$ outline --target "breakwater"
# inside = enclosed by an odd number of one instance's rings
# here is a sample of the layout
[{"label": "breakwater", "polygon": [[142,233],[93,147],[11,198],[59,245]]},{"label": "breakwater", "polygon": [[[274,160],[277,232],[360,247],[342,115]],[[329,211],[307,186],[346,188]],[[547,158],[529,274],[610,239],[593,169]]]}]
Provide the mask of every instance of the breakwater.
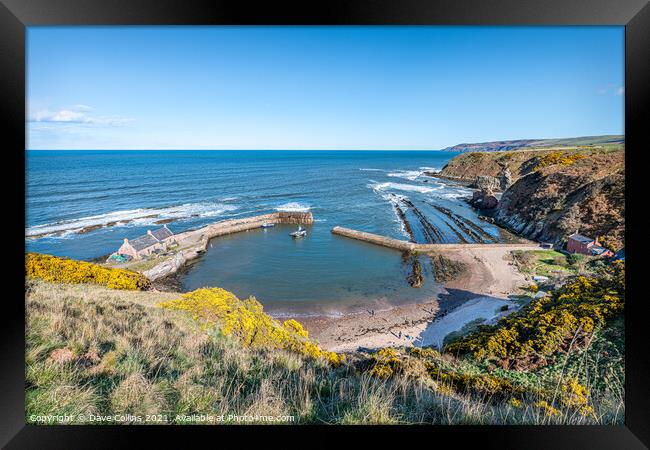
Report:
[{"label": "breakwater", "polygon": [[515,249],[520,248],[540,248],[539,244],[535,243],[521,243],[517,244],[491,243],[487,244],[483,243],[445,244],[419,244],[391,238],[371,233],[364,232],[347,228],[337,226],[332,229],[332,233],[338,235],[402,251],[413,252],[426,252],[446,250],[454,250],[472,248],[498,247]]},{"label": "breakwater", "polygon": [[178,249],[172,257],[166,259],[155,266],[143,272],[146,277],[153,281],[175,273],[189,261],[197,258],[207,250],[210,239],[220,236],[257,229],[264,223],[283,224],[312,224],[314,220],[311,212],[282,211],[264,215],[220,221],[195,230],[191,230],[175,235],[175,239],[178,244]]}]

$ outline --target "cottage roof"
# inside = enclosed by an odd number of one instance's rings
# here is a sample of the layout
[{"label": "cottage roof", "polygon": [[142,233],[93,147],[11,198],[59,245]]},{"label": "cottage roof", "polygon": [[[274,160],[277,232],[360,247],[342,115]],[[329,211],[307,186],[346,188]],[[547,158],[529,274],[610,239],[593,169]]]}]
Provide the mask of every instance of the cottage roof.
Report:
[{"label": "cottage roof", "polygon": [[158,240],[151,235],[147,234],[139,237],[135,239],[129,241],[129,244],[137,251],[145,249],[158,243]]},{"label": "cottage roof", "polygon": [[600,255],[608,251],[609,250],[605,248],[597,245],[594,245],[591,249],[592,254],[596,255]]},{"label": "cottage roof", "polygon": [[162,241],[167,238],[168,238],[174,235],[173,234],[168,228],[164,226],[157,230],[153,231],[152,230],[152,234],[157,240]]},{"label": "cottage roof", "polygon": [[594,241],[594,239],[581,235],[577,233],[575,233],[571,235],[570,234],[569,239],[570,239],[578,241],[582,243],[589,243]]}]

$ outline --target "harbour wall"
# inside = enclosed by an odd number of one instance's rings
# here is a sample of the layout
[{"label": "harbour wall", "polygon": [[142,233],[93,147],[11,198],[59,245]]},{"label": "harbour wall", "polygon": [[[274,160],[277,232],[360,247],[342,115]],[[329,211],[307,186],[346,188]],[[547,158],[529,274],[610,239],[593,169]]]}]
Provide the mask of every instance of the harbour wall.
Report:
[{"label": "harbour wall", "polygon": [[387,237],[379,235],[337,226],[332,229],[332,233],[338,235],[394,249],[402,251],[413,252],[424,252],[478,248],[497,247],[518,249],[525,248],[540,248],[540,245],[536,243],[530,243],[508,244],[502,243],[480,244],[419,244]]}]

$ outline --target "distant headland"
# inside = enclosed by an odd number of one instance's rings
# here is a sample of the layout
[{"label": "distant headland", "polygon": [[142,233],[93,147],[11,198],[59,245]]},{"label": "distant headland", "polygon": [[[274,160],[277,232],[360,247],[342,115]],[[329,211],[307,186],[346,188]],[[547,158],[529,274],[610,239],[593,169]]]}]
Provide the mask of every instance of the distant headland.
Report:
[{"label": "distant headland", "polygon": [[623,135],[603,135],[599,136],[588,136],[568,138],[546,139],[533,139],[507,140],[477,143],[463,143],[442,149],[444,151],[466,152],[479,151],[501,151],[527,149],[527,148],[579,146],[584,146],[614,144],[622,144],[625,140]]}]

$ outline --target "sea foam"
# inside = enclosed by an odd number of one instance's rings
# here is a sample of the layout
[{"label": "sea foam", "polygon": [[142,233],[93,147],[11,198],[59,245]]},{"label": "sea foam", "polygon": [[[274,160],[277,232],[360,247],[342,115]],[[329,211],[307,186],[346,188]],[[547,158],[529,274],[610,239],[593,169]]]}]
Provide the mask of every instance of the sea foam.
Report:
[{"label": "sea foam", "polygon": [[414,192],[425,193],[429,193],[441,188],[440,186],[434,188],[425,186],[399,183],[387,182],[381,183],[376,183],[369,185],[373,190],[378,191],[397,190]]},{"label": "sea foam", "polygon": [[392,177],[402,178],[406,179],[410,181],[414,181],[419,177],[421,176],[423,172],[418,170],[402,170],[404,171],[399,171],[388,173],[387,176]]},{"label": "sea foam", "polygon": [[310,210],[311,209],[310,205],[307,205],[296,202],[290,202],[276,207],[275,208],[276,211],[281,211],[302,212],[306,212]]},{"label": "sea foam", "polygon": [[433,173],[437,173],[441,170],[433,167],[422,166],[424,167],[419,167],[419,170],[397,170],[386,174],[388,175],[386,176],[406,179],[410,181],[414,181],[421,177],[428,177],[428,175],[425,175],[425,172]]}]

